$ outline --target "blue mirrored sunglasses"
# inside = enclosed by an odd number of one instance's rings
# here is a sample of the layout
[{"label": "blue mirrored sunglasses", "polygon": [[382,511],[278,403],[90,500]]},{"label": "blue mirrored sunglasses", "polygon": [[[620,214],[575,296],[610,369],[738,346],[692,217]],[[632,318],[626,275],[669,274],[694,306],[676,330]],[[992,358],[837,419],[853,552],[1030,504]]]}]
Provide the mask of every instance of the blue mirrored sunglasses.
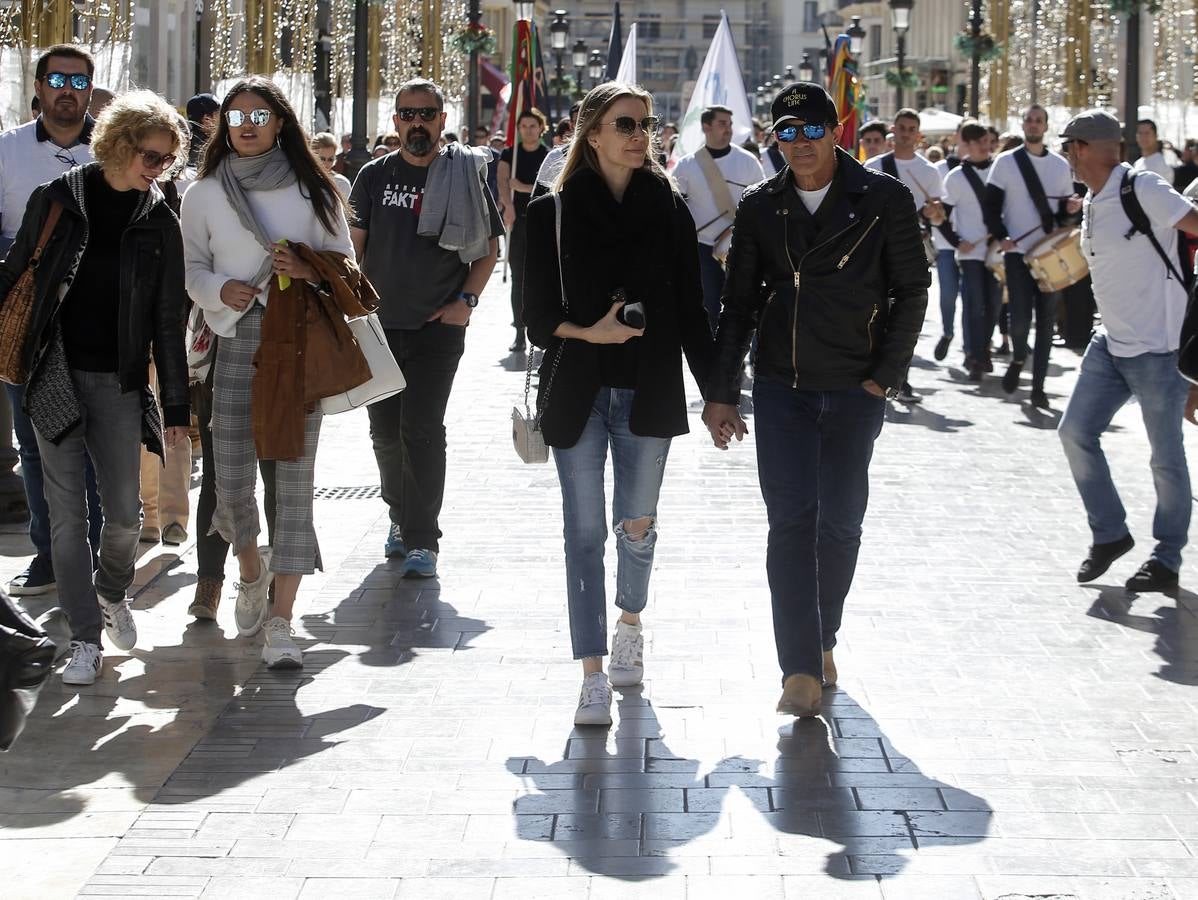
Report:
[{"label": "blue mirrored sunglasses", "polygon": [[91,77],[85,74],[77,73],[68,75],[60,72],[50,72],[45,77],[45,81],[50,88],[57,90],[64,88],[69,81],[71,88],[77,91],[84,91],[88,89],[91,83]]},{"label": "blue mirrored sunglasses", "polygon": [[787,125],[775,131],[777,140],[788,143],[796,140],[801,129],[804,138],[810,141],[816,141],[824,138],[827,131],[827,126],[823,124],[812,124],[808,123],[801,126],[795,125]]}]

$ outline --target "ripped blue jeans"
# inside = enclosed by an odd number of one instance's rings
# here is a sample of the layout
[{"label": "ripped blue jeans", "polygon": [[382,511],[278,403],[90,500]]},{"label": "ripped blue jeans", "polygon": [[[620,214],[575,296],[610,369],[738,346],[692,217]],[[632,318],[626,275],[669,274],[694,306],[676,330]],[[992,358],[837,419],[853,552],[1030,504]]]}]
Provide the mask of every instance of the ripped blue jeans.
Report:
[{"label": "ripped blue jeans", "polygon": [[[607,525],[604,483],[608,445],[612,449],[614,493],[612,519],[617,551],[616,604],[622,610],[638,614],[646,605],[656,539],[656,509],[671,439],[637,436],[628,429],[634,390],[600,388],[581,436],[573,448],[552,448],[562,490],[568,606],[573,656],[576,660],[607,655],[607,618],[604,561]],[[626,535],[623,523],[648,517],[653,520],[642,534]]]}]

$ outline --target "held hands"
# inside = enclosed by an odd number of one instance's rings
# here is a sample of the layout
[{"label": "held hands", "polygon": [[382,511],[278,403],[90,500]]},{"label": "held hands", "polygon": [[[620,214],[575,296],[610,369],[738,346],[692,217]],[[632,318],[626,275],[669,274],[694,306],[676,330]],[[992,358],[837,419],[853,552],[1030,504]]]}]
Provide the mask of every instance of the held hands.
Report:
[{"label": "held hands", "polygon": [[173,449],[182,442],[190,440],[188,433],[189,429],[184,426],[168,426],[164,432],[165,443],[167,449]]},{"label": "held hands", "polygon": [[274,244],[272,248],[272,269],[275,276],[284,275],[293,278],[312,282],[317,280],[316,274],[310,265],[301,260],[299,256],[289,247],[281,244]]},{"label": "held hands", "polygon": [[715,446],[726,451],[733,437],[738,441],[742,441],[748,429],[735,404],[706,402],[701,419],[708,429]]},{"label": "held hands", "polygon": [[221,287],[220,296],[222,303],[237,312],[242,312],[252,303],[259,291],[256,287],[238,280],[230,279]]},{"label": "held hands", "polygon": [[584,330],[584,338],[587,342],[599,344],[622,344],[630,339],[644,335],[644,329],[634,329],[620,322],[616,317],[620,309],[626,304],[623,300],[613,303],[607,314],[599,321]]}]

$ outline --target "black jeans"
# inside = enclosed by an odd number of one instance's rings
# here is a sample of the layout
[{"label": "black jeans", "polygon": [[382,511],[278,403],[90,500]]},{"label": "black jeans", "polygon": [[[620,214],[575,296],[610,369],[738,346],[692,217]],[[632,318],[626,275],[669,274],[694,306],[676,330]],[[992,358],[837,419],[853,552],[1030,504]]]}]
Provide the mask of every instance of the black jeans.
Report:
[{"label": "black jeans", "polygon": [[1032,375],[1033,389],[1043,390],[1047,373],[1054,331],[1059,293],[1043,293],[1025,263],[1023,253],[1005,253],[1004,266],[1007,280],[1013,362],[1023,363],[1028,355],[1028,340],[1034,311],[1036,325]]},{"label": "black jeans", "polygon": [[714,246],[698,243],[698,250],[703,301],[713,335],[717,332],[721,307],[721,297],[725,279],[725,271],[713,254]]},{"label": "black jeans", "polygon": [[771,595],[776,648],[783,678],[800,673],[822,678],[822,653],[835,647],[845,601],[854,577],[869,490],[868,469],[876,439],[882,427],[886,402],[858,387],[833,391],[801,391],[773,381],[757,378],[753,391],[759,477],[769,525],[766,566]]},{"label": "black jeans", "polygon": [[526,215],[517,215],[509,236],[507,252],[511,274],[511,290],[510,295],[513,318],[512,323],[518,334],[523,335],[523,278],[527,240]]},{"label": "black jeans", "polygon": [[[207,383],[192,385],[192,402],[198,421],[202,453],[201,484],[196,513],[197,553],[197,576],[223,581],[229,546],[228,542],[212,529],[212,517],[216,505],[215,468],[211,428],[212,400],[212,376],[210,371]],[[275,485],[275,461],[259,459],[258,464],[264,485],[264,502],[268,541],[273,542],[276,508]]]},{"label": "black jeans", "polygon": [[379,470],[382,497],[389,507],[391,522],[400,527],[406,548],[438,551],[441,532],[437,523],[443,500],[446,471],[446,433],[443,418],[464,346],[466,328],[433,321],[416,330],[387,329],[388,344],[405,377],[408,387],[397,395],[369,406],[370,433]]}]

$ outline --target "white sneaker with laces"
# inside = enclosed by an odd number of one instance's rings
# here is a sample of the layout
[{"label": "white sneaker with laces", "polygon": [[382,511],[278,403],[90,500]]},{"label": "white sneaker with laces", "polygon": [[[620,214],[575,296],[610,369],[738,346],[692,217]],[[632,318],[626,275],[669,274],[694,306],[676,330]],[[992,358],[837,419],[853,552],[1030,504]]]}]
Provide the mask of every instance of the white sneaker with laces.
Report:
[{"label": "white sneaker with laces", "polygon": [[98,597],[104,623],[105,634],[112,646],[121,651],[130,651],[136,646],[137,638],[137,630],[132,614],[130,600],[123,600],[114,602]]},{"label": "white sneaker with laces", "polygon": [[643,659],[644,641],[641,626],[627,623],[621,620],[617,622],[608,670],[611,683],[614,687],[629,687],[638,685],[643,681],[644,669]]},{"label": "white sneaker with laces", "polygon": [[235,609],[235,622],[240,636],[244,637],[253,636],[260,630],[267,615],[269,590],[274,574],[269,570],[270,556],[270,548],[259,548],[260,574],[255,582],[238,581]]},{"label": "white sneaker with laces", "polygon": [[90,685],[94,683],[98,674],[101,670],[103,657],[100,647],[95,644],[78,641],[71,641],[69,646],[71,657],[62,674],[62,683],[68,685]]},{"label": "white sneaker with laces", "polygon": [[271,669],[302,668],[303,664],[302,650],[295,642],[290,621],[277,616],[268,620],[263,628],[265,639],[262,655],[263,662]]},{"label": "white sneaker with laces", "polygon": [[585,676],[580,693],[579,703],[575,716],[575,725],[587,725],[610,726],[612,722],[610,710],[612,699],[612,689],[606,673],[598,672]]}]

